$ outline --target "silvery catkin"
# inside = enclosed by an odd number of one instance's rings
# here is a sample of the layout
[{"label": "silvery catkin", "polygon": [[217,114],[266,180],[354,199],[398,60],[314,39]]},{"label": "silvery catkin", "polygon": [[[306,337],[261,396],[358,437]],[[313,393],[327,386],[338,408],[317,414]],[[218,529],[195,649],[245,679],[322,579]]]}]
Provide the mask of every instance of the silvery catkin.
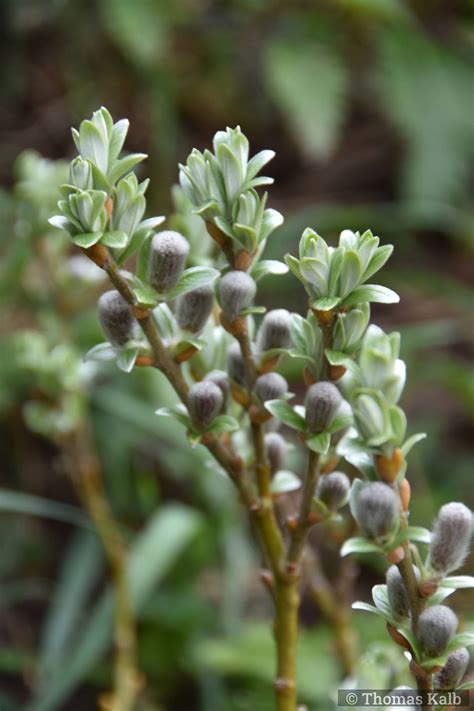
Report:
[{"label": "silvery catkin", "polygon": [[375,482],[366,485],[360,492],[355,501],[355,516],[360,527],[368,536],[376,539],[385,537],[390,533],[400,513],[400,500],[392,488],[381,482]]},{"label": "silvery catkin", "polygon": [[284,466],[284,464],[287,452],[288,446],[285,439],[278,433],[274,432],[265,433],[264,441],[269,462],[272,473],[276,472]]},{"label": "silvery catkin", "polygon": [[430,547],[430,565],[436,572],[445,573],[453,571],[461,566],[468,552],[472,534],[472,513],[463,503],[453,502],[445,505],[441,508],[437,519],[434,523]]},{"label": "silvery catkin", "polygon": [[199,333],[204,327],[212,311],[214,300],[214,292],[212,286],[206,285],[189,291],[178,299],[176,309],[176,318],[180,327],[195,333]]},{"label": "silvery catkin", "polygon": [[342,402],[342,397],[339,391],[335,385],[329,382],[320,382],[311,385],[307,392],[305,400],[306,416],[306,421],[309,431],[313,433],[320,433],[330,424]]},{"label": "silvery catkin", "polygon": [[187,256],[189,251],[189,245],[184,236],[177,232],[168,230],[157,233],[152,239],[149,258],[148,273],[148,278],[151,285],[159,292],[166,292],[176,285],[179,281],[183,273]]},{"label": "silvery catkin", "polygon": [[290,322],[290,315],[288,311],[284,309],[276,309],[270,311],[264,316],[257,335],[257,349],[260,351],[265,351],[276,348],[289,348],[292,342],[290,330],[289,326]]},{"label": "silvery catkin", "polygon": [[342,472],[334,471],[320,477],[316,491],[316,497],[322,501],[330,510],[335,511],[344,505],[347,501],[350,489],[350,481],[346,474]]},{"label": "silvery catkin", "polygon": [[224,397],[219,386],[211,381],[201,381],[191,386],[188,395],[188,405],[190,414],[192,419],[197,426],[204,428],[208,426],[220,411],[223,405]]},{"label": "silvery catkin", "polygon": [[256,379],[255,392],[260,401],[263,402],[269,400],[282,398],[288,391],[288,382],[280,374],[271,372],[260,376]]},{"label": "silvery catkin", "polygon": [[456,631],[458,622],[456,615],[449,607],[442,605],[435,605],[424,610],[421,614],[418,620],[418,624],[417,635],[422,648],[429,657],[436,657],[442,654],[445,650]]},{"label": "silvery catkin", "polygon": [[223,276],[218,285],[218,292],[220,305],[225,316],[232,322],[239,313],[239,312],[251,305],[256,293],[256,285],[251,276],[244,272],[240,271],[230,271]]},{"label": "silvery catkin", "polygon": [[122,346],[137,334],[137,324],[130,311],[129,305],[121,295],[116,290],[111,290],[102,294],[98,301],[98,316],[103,331],[108,341],[115,346]]},{"label": "silvery catkin", "polygon": [[437,690],[451,690],[456,688],[462,680],[469,664],[470,658],[468,650],[464,647],[458,649],[449,655],[445,665],[434,677],[434,688]]}]

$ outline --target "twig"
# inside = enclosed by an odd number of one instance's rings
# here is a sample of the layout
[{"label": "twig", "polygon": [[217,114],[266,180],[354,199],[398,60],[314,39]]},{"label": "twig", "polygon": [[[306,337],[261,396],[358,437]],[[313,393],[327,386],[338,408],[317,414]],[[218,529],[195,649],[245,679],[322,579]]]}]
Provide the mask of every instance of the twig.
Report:
[{"label": "twig", "polygon": [[[334,589],[324,573],[317,552],[310,548],[305,555],[305,564],[309,581],[310,593],[314,602],[334,632],[336,650],[344,675],[353,675],[357,659],[357,642],[355,633],[350,624],[350,607],[345,595]],[[348,560],[344,558],[343,563]]]},{"label": "twig", "polygon": [[[263,542],[274,578],[274,592],[275,614],[274,631],[277,650],[277,674],[274,686],[278,711],[295,711],[297,704],[296,671],[296,660],[298,629],[299,589],[299,575],[289,574],[285,569],[285,548],[282,534],[278,525],[270,489],[270,467],[264,440],[264,424],[251,420],[251,431],[255,460],[255,470],[261,505],[261,525],[264,531]],[[242,319],[242,328],[238,329],[235,336],[239,343],[244,364],[249,404],[257,377],[257,370],[251,348],[246,321]]]},{"label": "twig", "polygon": [[320,471],[320,455],[313,451],[308,449],[308,460],[306,476],[303,485],[299,512],[295,527],[290,532],[291,539],[287,557],[287,565],[288,569],[294,569],[298,564],[301,558],[308,531],[313,522],[309,519],[312,503]]},{"label": "twig", "polygon": [[[417,638],[418,619],[426,604],[424,598],[420,595],[419,588],[412,559],[410,547],[410,542],[404,543],[404,556],[397,566],[400,572],[408,597],[411,614],[411,626],[413,634]],[[427,673],[423,670],[414,668],[414,673],[418,690],[423,691],[432,689],[432,675]],[[401,520],[401,529],[405,528],[408,524],[406,514],[404,513]],[[430,711],[431,706],[427,705],[422,705],[423,711]]]},{"label": "twig", "polygon": [[130,711],[135,708],[135,701],[141,685],[141,680],[137,665],[136,633],[129,595],[127,576],[127,553],[125,544],[118,525],[106,498],[100,465],[93,451],[93,447],[88,431],[84,427],[77,430],[64,441],[64,450],[69,453],[68,468],[73,484],[84,506],[92,518],[105,551],[113,580],[115,595],[115,613],[114,636],[115,649],[114,690],[110,708],[114,711]]}]

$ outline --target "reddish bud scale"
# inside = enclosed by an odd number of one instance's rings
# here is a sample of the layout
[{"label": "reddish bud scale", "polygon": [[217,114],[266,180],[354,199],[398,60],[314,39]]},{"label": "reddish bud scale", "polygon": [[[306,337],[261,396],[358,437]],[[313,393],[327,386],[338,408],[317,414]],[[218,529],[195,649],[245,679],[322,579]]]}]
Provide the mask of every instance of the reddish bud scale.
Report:
[{"label": "reddish bud scale", "polygon": [[333,457],[328,461],[321,467],[321,474],[328,474],[335,470],[341,458],[337,455]]},{"label": "reddish bud scale", "polygon": [[262,424],[268,421],[272,416],[268,411],[255,405],[251,405],[248,412],[250,418],[253,423],[258,424]]},{"label": "reddish bud scale", "polygon": [[244,317],[240,316],[235,317],[231,323],[227,318],[221,310],[219,317],[220,323],[225,330],[235,337],[237,337],[246,333],[246,321]]},{"label": "reddish bud scale", "polygon": [[223,233],[220,229],[210,222],[206,222],[206,228],[208,233],[213,240],[221,247],[230,242],[229,237]]},{"label": "reddish bud scale", "polygon": [[333,318],[334,314],[333,310],[326,311],[322,311],[314,309],[311,309],[317,320],[320,326],[326,326],[330,324]]},{"label": "reddish bud scale", "polygon": [[150,313],[148,309],[142,307],[142,306],[135,305],[130,307],[130,310],[132,314],[135,318],[139,320],[147,317]]},{"label": "reddish bud scale", "polygon": [[403,510],[406,512],[409,510],[410,501],[411,497],[411,485],[406,477],[400,484],[399,488],[399,492]]},{"label": "reddish bud scale", "polygon": [[233,265],[234,269],[241,271],[247,271],[252,262],[255,253],[251,254],[246,250],[243,250],[238,253],[234,259],[234,263]]},{"label": "reddish bud scale", "polygon": [[110,197],[106,200],[105,205],[105,209],[107,217],[107,222],[109,221],[113,210],[113,201],[111,197]]},{"label": "reddish bud scale", "polygon": [[258,374],[261,375],[271,372],[278,364],[280,357],[277,355],[266,361],[258,367]]},{"label": "reddish bud scale", "polygon": [[174,358],[174,362],[178,364],[185,362],[192,358],[199,349],[194,346],[190,345],[187,349],[178,354]]},{"label": "reddish bud scale", "polygon": [[304,381],[306,385],[308,387],[317,382],[316,378],[314,377],[309,369],[305,367],[303,374]]},{"label": "reddish bud scale", "polygon": [[437,590],[439,586],[439,581],[435,579],[427,580],[420,584],[419,588],[419,592],[422,598],[426,598],[431,597]]},{"label": "reddish bud scale", "polygon": [[155,362],[153,358],[151,356],[143,355],[138,355],[136,361],[135,360],[135,365],[139,367],[144,367],[153,366]]},{"label": "reddish bud scale", "polygon": [[400,449],[398,448],[394,450],[392,457],[386,457],[383,455],[377,455],[375,459],[378,472],[383,480],[388,483],[393,483],[396,479],[403,461],[403,455]]},{"label": "reddish bud scale", "polygon": [[346,367],[342,365],[333,365],[329,364],[328,370],[328,374],[331,381],[336,382],[341,379],[346,372]]},{"label": "reddish bud scale", "polygon": [[397,547],[389,553],[388,553],[386,557],[387,561],[393,564],[398,564],[404,559],[405,555],[405,551],[402,545]]},{"label": "reddish bud scale", "polygon": [[389,634],[396,644],[409,651],[412,652],[411,646],[407,640],[389,623],[387,623],[387,630]]},{"label": "reddish bud scale", "polygon": [[248,396],[245,390],[233,384],[231,386],[231,394],[233,399],[240,405],[244,408],[247,408],[249,404]]}]

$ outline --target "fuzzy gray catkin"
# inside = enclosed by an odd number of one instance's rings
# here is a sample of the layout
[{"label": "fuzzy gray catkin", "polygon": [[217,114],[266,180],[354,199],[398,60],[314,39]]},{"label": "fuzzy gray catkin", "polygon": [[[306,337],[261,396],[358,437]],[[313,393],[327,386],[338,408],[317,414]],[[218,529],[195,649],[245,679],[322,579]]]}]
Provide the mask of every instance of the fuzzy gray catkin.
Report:
[{"label": "fuzzy gray catkin", "polygon": [[387,569],[386,576],[387,592],[390,604],[394,617],[398,619],[408,617],[410,613],[410,605],[408,595],[400,573],[396,565],[392,565]]},{"label": "fuzzy gray catkin", "polygon": [[257,334],[257,349],[260,351],[265,351],[277,348],[289,348],[292,341],[289,324],[290,324],[290,315],[288,311],[284,309],[276,309],[268,312],[264,317]]},{"label": "fuzzy gray catkin", "polygon": [[221,279],[218,285],[219,302],[225,316],[231,321],[244,309],[251,305],[256,293],[256,285],[251,276],[244,272],[240,271],[229,271]]},{"label": "fuzzy gray catkin", "polygon": [[442,654],[445,650],[456,631],[458,622],[456,615],[449,607],[442,605],[435,605],[424,610],[421,614],[418,620],[418,638],[422,648],[428,657],[436,657]]},{"label": "fuzzy gray catkin", "polygon": [[281,469],[284,465],[288,447],[284,438],[278,432],[270,432],[265,434],[264,441],[271,471],[273,473]]},{"label": "fuzzy gray catkin", "polygon": [[465,648],[460,648],[449,655],[445,665],[434,677],[434,689],[439,690],[449,690],[456,689],[462,680],[469,664],[470,658],[469,651]]},{"label": "fuzzy gray catkin", "polygon": [[350,488],[350,481],[346,474],[342,472],[335,471],[320,477],[316,490],[316,495],[330,510],[335,511],[344,505],[348,499]]},{"label": "fuzzy gray catkin", "polygon": [[176,318],[178,323],[181,328],[191,331],[193,333],[199,333],[204,327],[212,311],[214,300],[214,292],[212,286],[206,285],[189,291],[178,299],[176,309]]},{"label": "fuzzy gray catkin", "polygon": [[210,381],[214,383],[221,389],[224,399],[224,403],[226,402],[230,391],[229,379],[227,374],[224,370],[215,369],[207,373],[203,381]]},{"label": "fuzzy gray catkin", "polygon": [[103,331],[108,341],[115,346],[121,346],[134,337],[137,333],[137,324],[130,311],[129,305],[121,295],[116,290],[110,290],[101,295],[98,301],[98,316]]},{"label": "fuzzy gray catkin", "polygon": [[441,508],[437,519],[434,524],[430,546],[430,565],[436,572],[445,573],[453,571],[461,566],[468,552],[472,534],[472,513],[463,503],[453,502],[445,505]]},{"label": "fuzzy gray catkin", "polygon": [[355,517],[361,529],[370,537],[377,539],[385,537],[391,532],[400,514],[400,500],[392,488],[381,482],[375,482],[365,485],[358,495],[355,501]]},{"label": "fuzzy gray catkin", "polygon": [[205,428],[212,422],[223,406],[224,398],[220,387],[211,381],[202,381],[192,385],[188,394],[188,402],[189,410],[192,420],[197,426]]},{"label": "fuzzy gray catkin", "polygon": [[288,382],[280,374],[272,372],[260,376],[257,378],[255,386],[255,393],[261,402],[265,402],[269,400],[282,398],[288,391]]},{"label": "fuzzy gray catkin", "polygon": [[309,431],[313,433],[320,433],[330,424],[342,402],[342,397],[336,386],[332,383],[324,381],[311,385],[307,392],[305,400],[306,416],[306,421]]},{"label": "fuzzy gray catkin", "polygon": [[151,285],[159,292],[166,292],[178,283],[183,273],[187,256],[189,251],[189,245],[184,236],[177,232],[168,230],[157,233],[152,239],[149,258],[148,273],[148,278]]},{"label": "fuzzy gray catkin", "polygon": [[241,352],[240,347],[238,343],[231,343],[227,350],[226,359],[227,368],[230,378],[240,385],[244,385],[246,375],[245,364]]}]

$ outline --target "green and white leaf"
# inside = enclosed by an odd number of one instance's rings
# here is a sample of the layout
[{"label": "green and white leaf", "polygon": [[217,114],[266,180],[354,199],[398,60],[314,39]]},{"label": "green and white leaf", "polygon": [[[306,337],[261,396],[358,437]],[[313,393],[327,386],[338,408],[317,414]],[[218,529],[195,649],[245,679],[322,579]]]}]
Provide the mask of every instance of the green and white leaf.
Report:
[{"label": "green and white leaf", "polygon": [[280,494],[294,491],[300,488],[302,484],[301,479],[293,472],[285,470],[279,470],[275,475],[271,483],[271,494]]},{"label": "green and white leaf", "polygon": [[220,273],[217,269],[206,267],[201,267],[192,267],[186,270],[177,285],[168,291],[165,295],[168,301],[173,300],[182,295],[192,290],[212,283],[216,280]]},{"label": "green and white leaf", "polygon": [[238,430],[240,426],[236,418],[231,416],[222,414],[217,416],[212,422],[210,426],[205,430],[208,432],[220,433],[227,432],[233,432]]},{"label": "green and white leaf", "polygon": [[300,416],[286,400],[282,399],[268,400],[264,404],[265,408],[275,417],[291,428],[303,432],[305,429],[305,422],[304,418]]},{"label": "green and white leaf", "polygon": [[329,433],[325,431],[321,433],[313,435],[309,437],[305,440],[306,446],[313,451],[320,454],[326,454],[328,451],[330,446],[331,438]]},{"label": "green and white leaf", "polygon": [[341,558],[353,553],[378,553],[382,552],[381,547],[374,543],[362,537],[354,537],[347,540],[343,545],[340,552]]}]

